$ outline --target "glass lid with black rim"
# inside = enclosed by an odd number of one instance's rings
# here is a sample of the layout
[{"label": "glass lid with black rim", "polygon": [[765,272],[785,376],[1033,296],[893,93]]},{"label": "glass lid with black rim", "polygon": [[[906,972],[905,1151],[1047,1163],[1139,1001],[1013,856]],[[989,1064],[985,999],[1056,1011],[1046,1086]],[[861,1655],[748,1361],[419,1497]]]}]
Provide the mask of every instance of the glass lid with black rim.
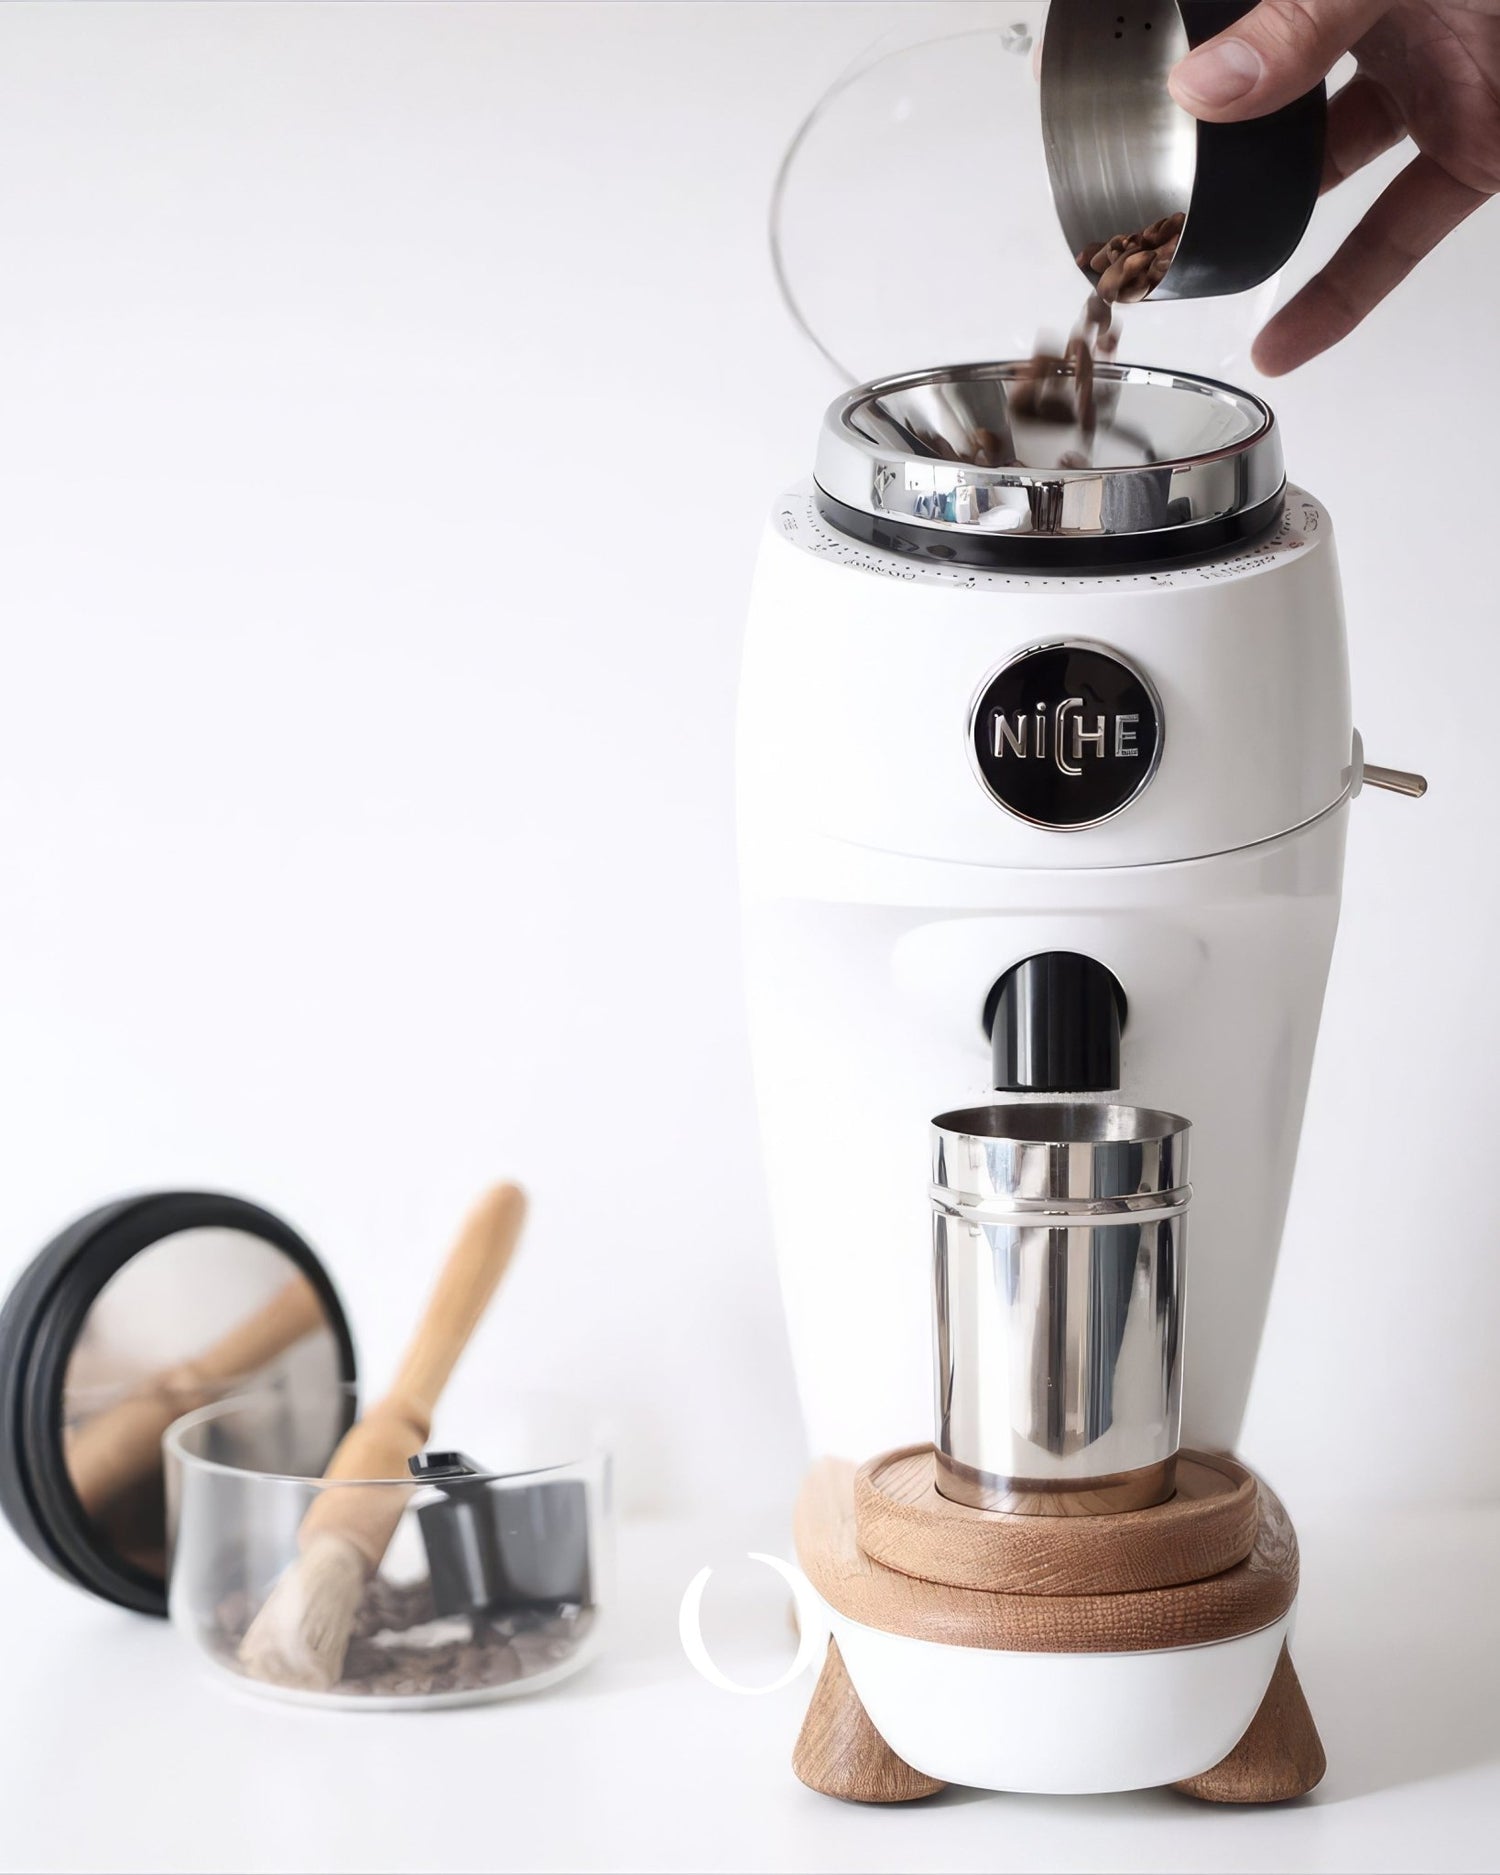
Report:
[{"label": "glass lid with black rim", "polygon": [[[1187,48],[1189,0],[1067,0],[929,0],[865,42],[854,24],[804,74],[807,113],[787,141],[768,205],[770,260],[788,324],[824,362],[832,390],[942,362],[1030,358],[1040,347],[1061,354],[1095,279],[1079,263],[1082,246],[1126,235],[1176,211],[1191,228],[1190,254],[1225,229],[1239,252],[1252,245],[1257,284],[1219,269],[1210,283],[1195,273],[1189,298],[1176,287],[1183,261],[1143,301],[1122,305],[1117,316],[1120,359],[1242,383],[1251,377],[1250,344],[1283,295],[1280,270],[1269,265],[1294,245],[1318,180],[1315,121],[1289,142],[1286,125],[1201,126],[1173,103],[1164,86],[1173,59]],[[1245,0],[1207,0],[1196,11],[1227,15]],[[1226,208],[1223,190],[1244,180],[1247,196]],[[1250,161],[1239,137],[1255,139]]]},{"label": "glass lid with black rim", "polygon": [[0,1510],[32,1553],[55,1572],[98,1596],[143,1613],[166,1614],[168,1523],[162,1437],[177,1419],[215,1400],[249,1392],[268,1400],[287,1426],[285,1443],[316,1478],[354,1416],[355,1357],[347,1320],[331,1281],[309,1244],[281,1218],[246,1200],[213,1192],[157,1192],[114,1201],[80,1218],[49,1243],[20,1275],[0,1312]]}]

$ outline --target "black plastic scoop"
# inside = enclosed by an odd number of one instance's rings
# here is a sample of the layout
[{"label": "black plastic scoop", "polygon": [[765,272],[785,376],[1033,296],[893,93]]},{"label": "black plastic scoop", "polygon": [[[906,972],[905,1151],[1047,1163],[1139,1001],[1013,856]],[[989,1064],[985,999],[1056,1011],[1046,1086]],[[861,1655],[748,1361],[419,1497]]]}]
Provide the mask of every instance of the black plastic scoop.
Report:
[{"label": "black plastic scoop", "polygon": [[592,1586],[587,1490],[584,1480],[538,1475],[497,1478],[461,1452],[422,1453],[408,1461],[413,1479],[440,1494],[416,1509],[429,1564],[435,1614],[442,1616],[468,1615],[494,1619],[514,1612],[590,1605]]}]

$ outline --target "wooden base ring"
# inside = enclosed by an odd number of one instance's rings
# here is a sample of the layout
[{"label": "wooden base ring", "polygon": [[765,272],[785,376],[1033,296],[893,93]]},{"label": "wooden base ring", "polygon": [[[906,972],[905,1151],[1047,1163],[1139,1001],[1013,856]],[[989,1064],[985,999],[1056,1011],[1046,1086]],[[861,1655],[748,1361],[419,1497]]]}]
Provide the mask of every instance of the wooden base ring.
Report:
[{"label": "wooden base ring", "polygon": [[[855,1468],[844,1460],[819,1460],[807,1474],[797,1505],[794,1530],[799,1561],[814,1589],[838,1614],[885,1632],[964,1646],[1024,1652],[1137,1652],[1201,1645],[1258,1631],[1283,1616],[1296,1598],[1298,1558],[1295,1534],[1281,1503],[1264,1483],[1258,1485],[1258,1523],[1251,1552],[1233,1567],[1199,1578],[1155,1588],[1062,1594],[977,1589],[916,1577],[872,1558],[861,1546],[856,1525]],[[1065,1542],[1089,1519],[1056,1519],[1044,1534]],[[1170,1505],[1147,1512],[1121,1514],[1110,1522],[1169,1515]],[[996,1513],[965,1512],[987,1523]]]},{"label": "wooden base ring", "polygon": [[887,1452],[861,1467],[854,1480],[858,1544],[863,1553],[886,1567],[923,1580],[993,1593],[1053,1596],[1118,1593],[1172,1587],[1217,1575],[1246,1560],[1255,1545],[1259,1516],[1257,1479],[1234,1459],[1184,1451],[1178,1458],[1175,1494],[1167,1501],[1144,1510],[1085,1516],[1052,1517],[983,1510],[950,1500],[937,1490],[934,1447],[926,1444]]}]

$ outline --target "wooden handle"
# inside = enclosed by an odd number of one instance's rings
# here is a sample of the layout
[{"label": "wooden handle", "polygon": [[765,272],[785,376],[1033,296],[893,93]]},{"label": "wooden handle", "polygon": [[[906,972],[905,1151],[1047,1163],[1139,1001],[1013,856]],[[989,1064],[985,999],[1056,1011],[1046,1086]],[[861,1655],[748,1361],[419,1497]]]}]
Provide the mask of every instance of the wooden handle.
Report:
[{"label": "wooden handle", "polygon": [[[471,1211],[447,1260],[390,1391],[343,1437],[324,1474],[327,1481],[407,1478],[407,1461],[426,1445],[435,1407],[458,1359],[475,1330],[512,1257],[525,1216],[526,1200],[519,1188],[507,1183],[489,1192]],[[336,1534],[359,1546],[371,1568],[377,1568],[411,1493],[377,1488],[366,1492],[353,1485],[319,1494],[303,1520],[299,1537],[304,1548],[313,1535]]]},{"label": "wooden handle", "polygon": [[382,1409],[397,1408],[405,1417],[422,1422],[425,1441],[434,1409],[458,1359],[477,1326],[511,1260],[524,1221],[526,1198],[515,1184],[504,1184],[487,1193],[471,1211],[447,1260],[393,1384],[381,1405]]},{"label": "wooden handle", "polygon": [[261,1309],[236,1326],[197,1358],[152,1376],[128,1397],[79,1427],[66,1441],[66,1462],[73,1489],[84,1509],[95,1518],[160,1462],[161,1437],[176,1419],[215,1398],[227,1383],[256,1373],[326,1321],[322,1302],[310,1281],[301,1274],[281,1288]]}]

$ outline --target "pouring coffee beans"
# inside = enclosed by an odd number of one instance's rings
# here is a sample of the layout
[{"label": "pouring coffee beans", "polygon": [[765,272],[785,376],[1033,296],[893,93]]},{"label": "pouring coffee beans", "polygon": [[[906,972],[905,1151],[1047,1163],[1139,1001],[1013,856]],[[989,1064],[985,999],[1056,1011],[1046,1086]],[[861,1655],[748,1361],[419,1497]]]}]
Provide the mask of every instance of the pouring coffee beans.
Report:
[{"label": "pouring coffee beans", "polygon": [[[1161,284],[1174,260],[1186,218],[1184,213],[1173,213],[1136,232],[1117,235],[1101,245],[1084,249],[1076,256],[1081,269],[1096,276],[1097,284],[1064,351],[1060,355],[1039,346],[1011,394],[1011,408],[1018,414],[1043,422],[1076,425],[1091,441],[1099,419],[1094,384],[1094,365],[1117,354],[1119,337],[1113,307],[1142,301]],[[1072,450],[1059,459],[1060,468],[1089,467],[1089,452]]]},{"label": "pouring coffee beans", "polygon": [[[1011,408],[1018,414],[1048,423],[1075,424],[1090,437],[1098,420],[1094,391],[1095,361],[1112,359],[1119,346],[1112,307],[1098,292],[1089,295],[1078,323],[1061,355],[1039,345],[1011,392]],[[1063,462],[1061,466],[1087,466],[1083,460],[1076,463]]]},{"label": "pouring coffee beans", "polygon": [[1145,299],[1161,284],[1174,261],[1187,216],[1182,211],[1163,217],[1139,232],[1116,235],[1097,248],[1083,248],[1076,258],[1080,267],[1098,277],[1097,295],[1109,304],[1132,303]]}]

